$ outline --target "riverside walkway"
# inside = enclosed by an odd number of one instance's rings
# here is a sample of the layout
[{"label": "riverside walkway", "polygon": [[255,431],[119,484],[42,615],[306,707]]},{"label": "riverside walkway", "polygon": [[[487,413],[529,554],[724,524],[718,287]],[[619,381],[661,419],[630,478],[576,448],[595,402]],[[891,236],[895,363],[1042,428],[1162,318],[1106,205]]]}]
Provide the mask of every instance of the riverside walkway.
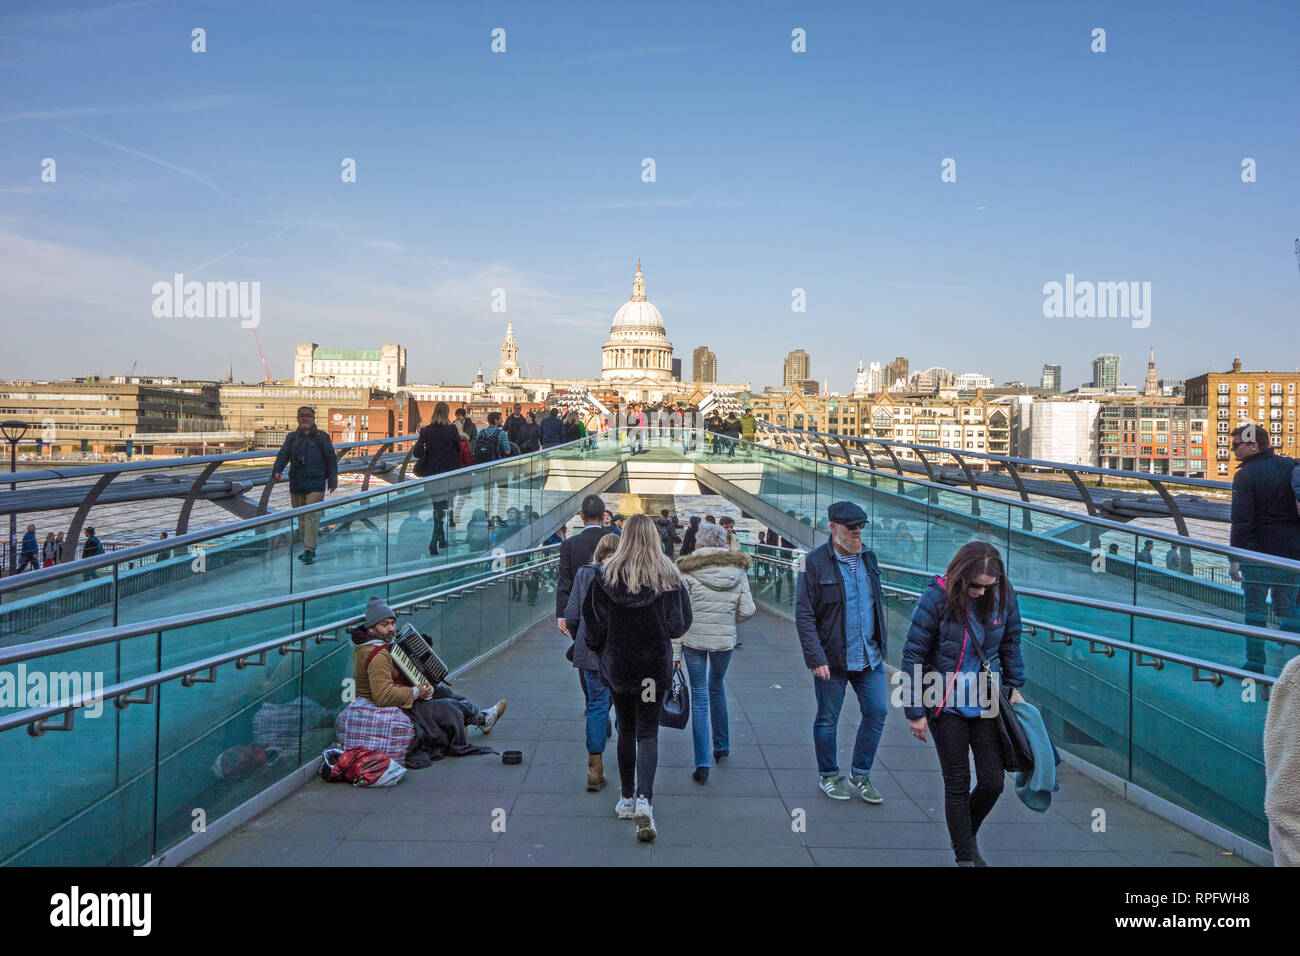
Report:
[{"label": "riverside walkway", "polygon": [[[583,703],[575,672],[562,654],[567,642],[549,619],[534,626],[508,647],[455,678],[454,688],[481,705],[507,696],[508,712],[489,738],[471,730],[470,741],[525,752],[522,766],[504,766],[495,755],[444,759],[387,789],[365,790],[314,779],[187,862],[191,866],[380,865],[635,865],[876,866],[953,865],[943,814],[942,781],[933,745],[912,739],[901,712],[891,710],[871,778],[886,799],[880,806],[830,800],[819,791],[811,735],[814,704],[811,682],[790,622],[762,608],[739,629],[744,644],[733,655],[726,682],[730,716],[731,755],[701,787],[689,778],[693,760],[689,730],[661,729],[654,804],[659,836],[653,843],[637,843],[633,823],[616,819],[612,809],[619,792],[614,737],[605,752],[608,787],[596,794],[586,793]],[[1155,816],[1062,764],[1059,791],[1046,814],[1031,812],[1016,797],[1009,778],[1003,796],[980,832],[981,852],[992,866],[1244,866],[1243,860]],[[840,768],[847,768],[858,720],[857,706],[850,699],[843,709],[838,738]],[[1091,829],[1098,808],[1105,811],[1105,832]],[[793,825],[798,810],[804,811],[802,832]],[[890,644],[903,640],[891,627]]]}]

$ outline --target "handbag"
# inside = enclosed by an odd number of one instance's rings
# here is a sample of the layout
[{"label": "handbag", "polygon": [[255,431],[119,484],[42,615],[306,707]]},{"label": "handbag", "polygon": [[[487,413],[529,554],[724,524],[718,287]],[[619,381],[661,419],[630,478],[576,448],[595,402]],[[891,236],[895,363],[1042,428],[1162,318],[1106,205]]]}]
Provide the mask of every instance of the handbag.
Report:
[{"label": "handbag", "polygon": [[686,729],[690,715],[690,704],[689,689],[683,668],[679,667],[673,670],[668,694],[664,699],[659,722],[661,726],[677,729]]},{"label": "handbag", "polygon": [[[995,718],[1005,771],[1031,773],[1035,765],[1032,748],[1023,726],[1010,701],[1010,691],[999,682],[999,708]],[[988,680],[992,678],[990,663],[979,640],[972,643],[980,659],[982,670]]]},{"label": "handbag", "polygon": [[474,464],[474,459],[469,440],[465,438],[460,439],[459,459],[461,466],[469,466]]}]

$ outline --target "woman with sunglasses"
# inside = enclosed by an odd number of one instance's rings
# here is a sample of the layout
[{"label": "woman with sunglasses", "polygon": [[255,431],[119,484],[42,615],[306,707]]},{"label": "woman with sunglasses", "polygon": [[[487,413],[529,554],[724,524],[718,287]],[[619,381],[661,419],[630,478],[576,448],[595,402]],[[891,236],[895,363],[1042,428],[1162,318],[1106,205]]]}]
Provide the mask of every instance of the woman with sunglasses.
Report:
[{"label": "woman with sunglasses", "polygon": [[[946,820],[957,866],[984,866],[975,836],[1003,790],[1004,770],[994,708],[1000,704],[996,686],[1023,687],[1025,680],[1020,648],[1021,621],[1016,594],[1008,583],[1000,553],[991,544],[973,540],[955,553],[944,575],[934,578],[918,602],[901,657],[901,672],[915,685],[904,709],[912,734],[924,743],[928,732],[932,732],[944,780]],[[937,707],[921,693],[924,686],[937,688],[942,695]],[[971,791],[970,753],[974,754],[977,784]],[[1010,694],[1012,703],[1023,700],[1016,688]],[[986,674],[996,675],[996,685]]]}]

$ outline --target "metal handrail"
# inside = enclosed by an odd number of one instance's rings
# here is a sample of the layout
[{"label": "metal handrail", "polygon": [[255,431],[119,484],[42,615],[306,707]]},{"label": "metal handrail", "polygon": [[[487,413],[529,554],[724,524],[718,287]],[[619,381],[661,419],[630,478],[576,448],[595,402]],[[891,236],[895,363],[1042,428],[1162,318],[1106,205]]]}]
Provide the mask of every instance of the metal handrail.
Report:
[{"label": "metal handrail", "polygon": [[[1022,626],[1034,633],[1034,628],[1049,632],[1049,642],[1052,634],[1059,634],[1067,638],[1061,642],[1069,646],[1075,639],[1087,642],[1094,651],[1097,645],[1117,650],[1124,650],[1139,657],[1150,657],[1161,663],[1155,665],[1136,661],[1137,666],[1152,666],[1158,670],[1163,668],[1163,662],[1182,664],[1194,670],[1193,680],[1202,680],[1194,672],[1205,671],[1221,676],[1225,676],[1240,680],[1248,680],[1270,687],[1277,679],[1265,675],[1165,650],[1049,623],[1037,619],[1021,617]],[[894,585],[882,584],[882,590],[913,599],[919,598],[921,593]],[[1217,686],[1223,683],[1221,679],[1213,682]]]},{"label": "metal handrail", "polygon": [[241,519],[218,526],[132,547],[121,551],[63,562],[50,568],[45,568],[0,581],[0,594],[63,576],[76,571],[89,571],[164,551],[168,551],[238,532],[254,530],[265,525],[317,511],[321,511],[410,488],[447,480],[481,470],[485,472],[495,467],[510,466],[560,449],[577,445],[586,439],[579,439],[564,445],[557,445],[509,458],[468,466],[426,477],[408,479],[399,485],[362,491],[296,508],[282,510],[249,519]]},{"label": "metal handrail", "polygon": [[[1300,647],[1300,636],[1281,631],[1212,618],[1083,597],[1031,587],[1015,587],[1016,595],[1087,607],[1104,611],[1192,627],[1204,627],[1240,636],[1257,638]],[[934,572],[880,562],[878,566],[885,571],[919,577],[934,577]],[[796,562],[755,553],[755,558],[793,569],[797,568]],[[794,552],[800,549],[779,549]]]},{"label": "metal handrail", "polygon": [[[1087,607],[1099,610],[1192,627],[1204,627],[1240,636],[1258,638],[1300,647],[1300,634],[1294,635],[1286,632],[1207,617],[1119,603],[1030,587],[1015,587],[1016,595]],[[931,577],[935,573],[881,563],[880,567],[888,571],[916,576]]]},{"label": "metal handrail", "polygon": [[[264,449],[213,455],[163,459],[156,459],[96,465],[70,469],[55,469],[31,470],[16,473],[12,481],[18,484],[35,481],[62,480],[81,477],[98,477],[104,474],[119,474],[131,472],[149,472],[208,465],[212,463],[221,464],[234,461],[273,458],[280,452],[280,447],[268,448]],[[336,453],[377,445],[393,445],[418,439],[418,434],[388,438],[344,443],[333,446]]]},{"label": "metal handrail", "polygon": [[772,431],[868,444],[899,447],[982,459],[996,462],[1069,472],[1073,471],[1093,475],[1148,482],[1153,480],[1205,488],[1231,493],[1232,483],[1214,480],[1130,471],[1007,456],[964,449],[902,442],[865,436],[851,436],[834,433],[825,433],[761,423],[759,427]]},{"label": "metal handrail", "polygon": [[489,554],[436,566],[302,592],[236,605],[228,605],[185,614],[99,629],[68,637],[59,637],[24,643],[0,650],[0,667],[39,657],[111,643],[161,631],[180,629],[240,615],[329,597],[364,588],[392,584],[489,561],[503,560],[544,551],[559,545],[542,545],[537,547],[497,555]]},{"label": "metal handrail", "polygon": [[[1070,522],[1118,532],[1130,536],[1149,538],[1182,547],[1195,547],[1201,550],[1219,554],[1235,561],[1246,561],[1300,572],[1300,561],[1231,547],[1202,539],[1190,538],[1157,529],[1143,528],[1138,532],[1128,525],[1101,517],[1082,515],[1034,502],[1014,502],[1004,497],[933,482],[910,475],[903,479],[898,474],[883,472],[857,465],[837,463],[821,458],[735,439],[726,438],[738,445],[747,445],[765,452],[774,453],[889,480],[904,480],[916,486],[975,499],[1008,508],[1017,508],[1064,519]],[[984,524],[992,523],[984,518],[979,518]]]},{"label": "metal handrail", "polygon": [[[31,735],[38,737],[50,731],[69,731],[74,729],[72,712],[110,698],[118,709],[125,709],[129,704],[154,703],[153,687],[179,678],[185,686],[215,682],[217,667],[233,661],[239,669],[249,666],[265,666],[267,653],[278,649],[281,654],[296,652],[289,645],[302,644],[314,637],[317,644],[327,642],[321,635],[347,627],[364,619],[364,614],[356,614],[282,637],[230,651],[116,684],[95,693],[84,692],[74,699],[23,711],[0,720],[0,733],[26,725]],[[483,582],[471,581],[440,589],[390,605],[396,612],[463,591],[479,589]],[[488,583],[496,583],[520,574],[529,573],[558,562],[558,556],[501,572]],[[47,721],[60,714],[64,714],[64,724],[46,727]],[[141,690],[147,691],[145,697],[132,699],[130,695]],[[194,676],[207,671],[207,678]]]},{"label": "metal handrail", "polygon": [[[1204,671],[1237,679],[1250,679],[1260,684],[1273,685],[1275,678],[1161,649],[1062,626],[1022,616],[1022,626],[1041,629],[1053,633],[1067,636],[1067,644],[1076,639],[1090,644],[1122,649],[1137,655],[1185,665],[1196,671]],[[915,600],[921,596],[922,592],[882,582],[882,590]],[[757,560],[789,570],[796,569],[796,563],[755,554]],[[1251,628],[1262,633],[1246,636],[1259,636],[1296,645],[1299,641],[1279,637],[1276,632]],[[1017,595],[1041,597],[1053,593],[1026,589],[1017,589]],[[916,574],[925,573],[882,565],[882,568]],[[1124,613],[1140,616],[1139,609],[1124,606]],[[1152,666],[1140,662],[1138,666]]]}]

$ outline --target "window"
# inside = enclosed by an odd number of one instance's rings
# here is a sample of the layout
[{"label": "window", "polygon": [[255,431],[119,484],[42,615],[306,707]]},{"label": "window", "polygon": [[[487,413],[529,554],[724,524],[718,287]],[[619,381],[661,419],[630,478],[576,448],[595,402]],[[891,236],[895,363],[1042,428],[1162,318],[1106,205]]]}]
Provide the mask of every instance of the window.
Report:
[{"label": "window", "polygon": [[1257,391],[1262,395],[1265,391],[1265,382],[1261,381],[1257,383]]},{"label": "window", "polygon": [[1248,384],[1243,382],[1244,383],[1238,383],[1237,388],[1237,394],[1246,394],[1248,390]]},{"label": "window", "polygon": [[1229,422],[1218,422],[1218,432],[1221,434],[1229,434]]},{"label": "window", "polygon": [[1228,472],[1228,465],[1225,463],[1219,463],[1218,468],[1218,473],[1221,475],[1226,475]]},{"label": "window", "polygon": [[1248,396],[1241,395],[1243,396],[1238,396],[1237,403],[1239,407],[1244,407],[1248,405]]},{"label": "window", "polygon": [[1229,383],[1225,382],[1218,382],[1218,394],[1225,394],[1229,393],[1230,389]]},{"label": "window", "polygon": [[1280,395],[1282,392],[1282,383],[1278,382],[1270,383],[1270,393],[1274,395]]}]

